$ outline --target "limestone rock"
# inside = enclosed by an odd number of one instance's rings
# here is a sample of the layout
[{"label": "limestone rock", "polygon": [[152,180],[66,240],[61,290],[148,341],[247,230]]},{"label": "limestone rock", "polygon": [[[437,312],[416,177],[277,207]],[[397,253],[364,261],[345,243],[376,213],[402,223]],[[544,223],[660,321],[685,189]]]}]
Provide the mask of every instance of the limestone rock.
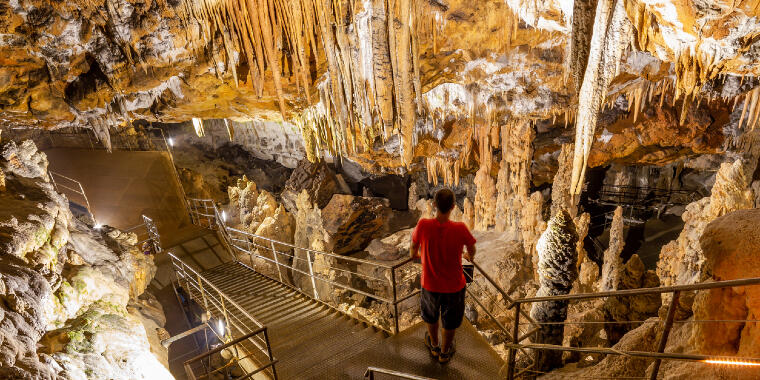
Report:
[{"label": "limestone rock", "polygon": [[349,195],[336,194],[322,210],[324,231],[329,235],[329,245],[332,251],[338,254],[344,254],[364,249],[369,242],[382,231],[385,223],[389,216],[389,206],[388,201],[381,198],[372,198],[356,197]]},{"label": "limestone rock", "polygon": [[[618,321],[626,323],[604,325],[609,342],[616,342],[627,332],[637,326],[626,321],[639,321],[656,316],[661,305],[660,295],[641,295],[625,297],[610,297],[605,300],[604,309],[608,321]],[[619,270],[617,281],[613,288],[617,290],[657,287],[660,285],[659,279],[652,270],[646,270],[643,263],[638,255],[634,254]]]},{"label": "limestone rock", "polygon": [[[544,379],[566,379],[569,377],[586,378],[615,377],[643,377],[653,359],[645,359],[630,357],[623,355],[608,355],[597,364],[586,368],[579,369],[570,367],[565,368],[541,377]],[[650,319],[645,323],[625,335],[613,348],[622,351],[640,351],[651,352],[656,350],[658,342],[658,323],[657,319]]]},{"label": "limestone rock", "polygon": [[475,178],[475,183],[478,189],[474,201],[474,224],[475,230],[480,230],[484,231],[495,224],[496,210],[496,198],[497,194],[495,181],[490,175],[488,166],[482,165],[478,171]]},{"label": "limestone rock", "polygon": [[2,157],[4,160],[2,168],[4,172],[26,178],[43,178],[47,176],[47,168],[48,164],[46,155],[42,152],[38,152],[35,144],[30,140],[25,140],[19,145],[12,141],[3,146],[2,151]]},{"label": "limestone rock", "polygon": [[316,204],[320,209],[326,207],[334,194],[342,193],[334,171],[323,161],[313,163],[306,160],[302,160],[292,173],[286,184],[281,196],[286,209],[291,212],[295,211],[297,199],[301,191],[305,190],[309,196],[309,201]]},{"label": "limestone rock", "polygon": [[[74,218],[64,197],[55,192],[45,176],[47,163],[44,154],[37,153],[33,144],[24,143],[21,151],[0,159],[0,165],[9,173],[6,191],[0,195],[0,247],[2,251],[0,258],[0,317],[4,322],[0,328],[0,378],[37,379],[75,378],[130,379],[136,377],[163,379],[173,378],[157,357],[166,357],[166,350],[159,346],[152,351],[148,340],[157,340],[157,330],[147,331],[141,321],[128,313],[126,306],[144,292],[156,269],[151,256],[146,256],[136,247],[137,236],[105,226],[97,230]],[[3,152],[12,151],[7,144]]]},{"label": "limestone rock", "polygon": [[551,202],[551,216],[556,215],[560,210],[565,209],[569,214],[573,219],[577,213],[577,205],[570,192],[574,144],[562,144],[560,155],[558,160],[559,166],[552,183]]},{"label": "limestone rock", "polygon": [[381,261],[395,261],[409,256],[409,249],[413,228],[400,231],[381,239],[373,239],[365,249],[373,259]]},{"label": "limestone rock", "polygon": [[[707,225],[699,241],[705,258],[704,268],[710,279],[718,281],[756,277],[760,277],[760,268],[757,264],[756,252],[760,247],[760,234],[757,227],[760,222],[760,209],[749,209],[731,212],[714,220]],[[754,320],[760,318],[760,289],[754,286],[710,290],[698,293],[693,306],[695,319],[703,320]],[[754,357],[760,354],[760,331],[755,323],[722,323],[718,324],[698,324],[694,330],[694,340],[697,344],[697,349],[708,354],[722,354]]]},{"label": "limestone rock", "polygon": [[408,209],[408,204],[410,195],[408,187],[408,179],[397,175],[390,174],[381,176],[370,176],[361,180],[360,184],[371,191],[371,195],[375,197],[382,197],[388,199],[390,203],[390,207],[395,210],[404,210]]},{"label": "limestone rock", "polygon": [[474,207],[472,203],[469,198],[465,198],[464,201],[462,222],[472,231],[474,230]]},{"label": "limestone rock", "polygon": [[699,240],[708,224],[715,219],[732,211],[754,207],[754,195],[749,188],[751,175],[745,163],[741,160],[737,160],[731,163],[727,162],[722,164],[716,176],[711,196],[689,204],[682,216],[685,225],[679,237],[662,248],[657,266],[657,273],[663,286],[694,283],[705,279],[707,275],[703,267],[705,259]]}]

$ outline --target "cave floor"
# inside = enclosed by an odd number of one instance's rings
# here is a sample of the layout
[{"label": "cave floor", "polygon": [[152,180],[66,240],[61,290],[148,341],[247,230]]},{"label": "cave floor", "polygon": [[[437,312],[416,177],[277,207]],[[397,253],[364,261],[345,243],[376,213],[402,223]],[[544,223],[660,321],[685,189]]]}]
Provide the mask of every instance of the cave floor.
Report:
[{"label": "cave floor", "polygon": [[394,336],[363,323],[304,296],[295,290],[252,270],[237,262],[229,262],[202,273],[202,274],[255,318],[267,326],[274,356],[278,359],[277,369],[279,377],[285,379],[361,379],[368,366],[374,366],[439,379],[479,379],[503,377],[504,362],[472,325],[465,321],[458,331],[456,339],[457,352],[450,364],[442,365],[431,358],[423,342],[425,325],[421,322]]}]

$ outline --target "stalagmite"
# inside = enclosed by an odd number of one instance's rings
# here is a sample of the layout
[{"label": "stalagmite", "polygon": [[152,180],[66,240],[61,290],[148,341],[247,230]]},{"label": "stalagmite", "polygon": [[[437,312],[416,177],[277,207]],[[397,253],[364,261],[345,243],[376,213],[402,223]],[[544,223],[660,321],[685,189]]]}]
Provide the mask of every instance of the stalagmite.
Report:
[{"label": "stalagmite", "polygon": [[623,220],[622,207],[618,206],[613,214],[613,218],[609,235],[610,239],[609,245],[603,256],[603,262],[601,274],[600,291],[608,291],[617,290],[617,286],[622,265],[622,259],[620,255],[623,249],[625,243],[623,233]]},{"label": "stalagmite", "polygon": [[472,203],[469,198],[465,198],[463,208],[463,221],[468,228],[468,229],[473,230],[474,228],[474,207]]},{"label": "stalagmite", "polygon": [[579,96],[579,105],[576,126],[575,149],[570,189],[571,195],[578,195],[582,191],[587,163],[594,137],[598,116],[602,103],[606,97],[609,84],[614,74],[616,64],[620,61],[622,53],[627,41],[631,26],[622,0],[599,0],[596,10],[591,47],[584,77]]},{"label": "stalagmite", "polygon": [[530,176],[530,169],[533,153],[532,145],[535,132],[528,121],[519,121],[514,123],[505,124],[501,129],[502,155],[496,186],[497,190],[496,213],[495,227],[497,231],[510,231],[512,237],[516,240],[521,240],[520,227],[521,210],[528,199],[531,181]]},{"label": "stalagmite", "polygon": [[477,188],[474,204],[474,226],[475,230],[480,230],[485,231],[490,226],[494,225],[495,221],[496,188],[494,179],[490,176],[490,161],[486,161],[486,163],[481,165],[476,174],[474,182]]},{"label": "stalagmite", "polygon": [[[538,240],[537,247],[539,258],[538,266],[539,282],[540,287],[536,294],[537,297],[560,295],[568,294],[578,274],[576,265],[577,261],[576,245],[578,237],[572,220],[565,210],[561,210],[549,220],[547,228]],[[530,312],[531,317],[538,323],[549,323],[542,325],[537,335],[537,343],[562,345],[564,325],[553,322],[564,322],[567,317],[567,309],[568,301],[550,301],[534,303]],[[562,352],[558,351],[538,350],[534,370],[543,371],[555,368],[561,365]]]},{"label": "stalagmite", "polygon": [[574,149],[573,144],[564,144],[561,148],[560,154],[558,160],[558,170],[554,177],[553,182],[551,196],[551,215],[553,216],[563,209],[567,211],[573,219],[577,214],[577,204],[575,200],[571,195],[569,190],[570,186],[571,174],[573,159],[573,153]]}]

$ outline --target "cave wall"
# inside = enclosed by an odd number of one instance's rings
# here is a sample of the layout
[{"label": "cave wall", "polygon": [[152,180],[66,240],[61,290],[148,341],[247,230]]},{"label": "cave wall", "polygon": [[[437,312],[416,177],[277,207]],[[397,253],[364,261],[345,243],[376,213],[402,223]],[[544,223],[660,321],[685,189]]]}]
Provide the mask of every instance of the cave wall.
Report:
[{"label": "cave wall", "polygon": [[168,370],[167,350],[156,343],[165,336],[163,313],[154,298],[145,291],[156,270],[152,257],[142,253],[137,246],[137,236],[105,226],[96,230],[90,217],[75,218],[69,209],[68,200],[56,191],[47,174],[47,159],[29,139],[19,144],[12,142],[4,143],[1,149],[0,167],[0,299],[1,324],[0,377],[19,379],[70,379],[95,378],[132,379],[136,377],[156,379],[173,379]]}]

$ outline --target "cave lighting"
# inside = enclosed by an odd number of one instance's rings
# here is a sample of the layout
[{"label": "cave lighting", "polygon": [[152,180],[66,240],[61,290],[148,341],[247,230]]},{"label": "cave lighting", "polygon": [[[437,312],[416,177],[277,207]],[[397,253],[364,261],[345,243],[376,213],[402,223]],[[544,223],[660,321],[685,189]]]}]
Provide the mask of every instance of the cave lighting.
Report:
[{"label": "cave lighting", "polygon": [[223,209],[221,215],[223,222],[226,222],[227,221],[227,217],[225,209],[224,211]]},{"label": "cave lighting", "polygon": [[174,144],[173,139],[174,138],[170,137],[169,136],[168,141],[169,146],[172,146],[173,148]]},{"label": "cave lighting", "polygon": [[217,327],[219,335],[223,337],[224,335],[225,337],[225,327],[224,323],[221,319],[217,321]]},{"label": "cave lighting", "polygon": [[202,119],[198,118],[192,118],[192,122],[196,133],[198,137],[203,137],[205,134],[204,127]]},{"label": "cave lighting", "polygon": [[100,223],[95,223],[94,228],[95,229],[100,229],[104,226]]},{"label": "cave lighting", "polygon": [[745,361],[726,359],[709,359],[703,361],[704,363],[721,365],[742,366],[760,366],[760,362],[755,362]]}]

